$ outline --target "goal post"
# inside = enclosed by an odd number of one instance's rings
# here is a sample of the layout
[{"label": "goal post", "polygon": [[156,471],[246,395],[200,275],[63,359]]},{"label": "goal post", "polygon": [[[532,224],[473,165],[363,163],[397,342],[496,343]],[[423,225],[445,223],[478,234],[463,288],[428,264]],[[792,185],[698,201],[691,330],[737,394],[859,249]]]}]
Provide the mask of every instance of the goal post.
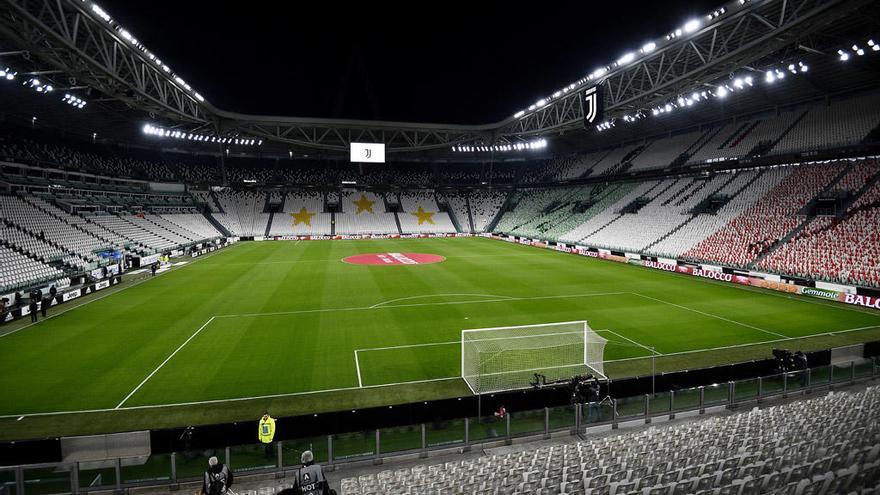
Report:
[{"label": "goal post", "polygon": [[461,376],[475,395],[528,388],[536,373],[546,376],[548,381],[570,378],[574,376],[589,373],[605,378],[603,364],[606,340],[589,327],[587,320],[555,323],[461,330]]}]

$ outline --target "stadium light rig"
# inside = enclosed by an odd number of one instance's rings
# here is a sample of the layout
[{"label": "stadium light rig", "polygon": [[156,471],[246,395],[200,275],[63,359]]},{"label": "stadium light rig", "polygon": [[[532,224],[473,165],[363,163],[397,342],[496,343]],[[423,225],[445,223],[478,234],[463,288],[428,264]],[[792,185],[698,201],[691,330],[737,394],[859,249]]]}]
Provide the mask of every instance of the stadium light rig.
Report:
[{"label": "stadium light rig", "polygon": [[[712,99],[724,99],[733,94],[745,91],[754,86],[756,81],[751,72],[745,75],[736,75],[727,80],[709,85],[709,89],[698,90],[688,94],[683,94],[674,99],[651,108],[651,115],[656,117],[662,114],[670,113],[676,110],[693,106],[698,103]],[[785,79],[786,74],[797,75],[809,72],[809,65],[802,61],[785,64],[784,63],[778,67],[769,67],[763,71],[765,83],[769,85]]]},{"label": "stadium light rig", "polygon": [[[545,104],[534,104],[513,114],[513,119],[521,119],[528,113],[537,111],[571,92],[588,83],[598,84],[603,76],[614,70],[634,63],[655,51],[663,45],[668,45],[677,41],[680,37],[694,34],[704,27],[716,22],[722,17],[730,13],[727,7],[722,7],[700,17],[689,19],[678,28],[659,39],[643,43],[640,49],[626,52],[610,64],[597,68],[587,75],[568,85],[552,93],[552,95],[541,99]],[[739,8],[745,7],[752,0],[739,0],[738,4]]]},{"label": "stadium light rig", "polygon": [[29,87],[33,89],[38,93],[47,94],[54,91],[54,87],[50,84],[42,82],[37,78],[31,78],[31,79],[24,81],[22,85]]},{"label": "stadium light rig", "polygon": [[166,64],[142,44],[137,39],[133,34],[116,21],[102,8],[97,3],[81,0],[84,4],[89,5],[90,10],[96,17],[109,25],[123,40],[146,56],[157,68],[171,76],[173,81],[200,102],[205,102],[204,97],[197,92],[178,75]]},{"label": "stadium light rig", "polygon": [[168,137],[173,139],[186,140],[198,142],[226,144],[231,144],[243,146],[261,146],[263,142],[262,139],[247,137],[236,136],[232,137],[224,137],[169,129],[149,124],[145,124],[142,128],[143,133],[147,135],[156,136],[161,138]]},{"label": "stadium light rig", "polygon": [[86,101],[80,98],[75,96],[68,93],[63,96],[62,101],[67,103],[76,108],[81,109],[85,107],[87,103]]},{"label": "stadium light rig", "polygon": [[523,142],[509,143],[490,145],[479,144],[463,145],[456,145],[451,148],[453,152],[506,152],[530,150],[540,150],[547,147],[547,140],[542,138],[528,142]]},{"label": "stadium light rig", "polygon": [[14,80],[17,74],[17,72],[12,71],[9,67],[5,67],[7,68],[0,70],[0,78],[10,81]]}]

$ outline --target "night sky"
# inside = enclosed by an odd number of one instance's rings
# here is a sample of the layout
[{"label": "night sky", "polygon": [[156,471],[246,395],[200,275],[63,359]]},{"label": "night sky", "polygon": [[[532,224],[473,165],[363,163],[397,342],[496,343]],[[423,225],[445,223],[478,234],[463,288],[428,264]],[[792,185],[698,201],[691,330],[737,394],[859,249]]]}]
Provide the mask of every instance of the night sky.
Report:
[{"label": "night sky", "polygon": [[721,5],[723,1],[652,1],[529,3],[472,0],[436,3],[405,1],[366,2],[256,1],[230,3],[196,0],[154,0],[149,2],[103,0],[102,7],[214,105],[224,110],[259,114],[473,124],[496,122],[624,54]]}]

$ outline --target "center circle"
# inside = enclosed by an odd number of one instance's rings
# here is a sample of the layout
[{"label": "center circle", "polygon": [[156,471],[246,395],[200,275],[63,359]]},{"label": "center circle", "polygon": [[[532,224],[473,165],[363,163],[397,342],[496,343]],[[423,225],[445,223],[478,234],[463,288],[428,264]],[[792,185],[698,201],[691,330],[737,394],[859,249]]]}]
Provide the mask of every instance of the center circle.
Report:
[{"label": "center circle", "polygon": [[438,263],[445,261],[445,257],[436,254],[414,253],[371,253],[367,254],[362,254],[346,257],[342,261],[346,263],[360,265],[418,265]]}]

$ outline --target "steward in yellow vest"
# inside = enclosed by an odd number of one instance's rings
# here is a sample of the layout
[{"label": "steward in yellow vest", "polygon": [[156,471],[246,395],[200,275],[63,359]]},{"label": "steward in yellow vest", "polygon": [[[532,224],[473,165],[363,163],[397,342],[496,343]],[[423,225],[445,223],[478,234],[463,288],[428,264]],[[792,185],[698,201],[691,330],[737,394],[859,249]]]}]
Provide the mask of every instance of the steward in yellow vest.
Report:
[{"label": "steward in yellow vest", "polygon": [[258,436],[259,441],[265,446],[265,454],[266,458],[273,458],[272,445],[275,432],[275,419],[270,416],[266,411],[259,422]]}]

